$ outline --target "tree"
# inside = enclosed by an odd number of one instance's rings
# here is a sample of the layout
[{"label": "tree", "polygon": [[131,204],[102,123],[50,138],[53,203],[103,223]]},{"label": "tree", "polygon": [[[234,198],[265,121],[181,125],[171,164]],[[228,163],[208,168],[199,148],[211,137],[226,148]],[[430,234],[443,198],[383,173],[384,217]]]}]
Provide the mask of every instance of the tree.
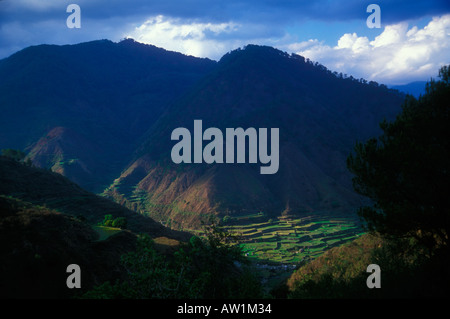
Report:
[{"label": "tree", "polygon": [[126,278],[115,283],[106,282],[85,293],[81,298],[110,298],[133,299],[162,298],[191,299],[259,298],[263,296],[262,287],[253,270],[246,263],[239,245],[234,242],[233,235],[223,230],[217,224],[205,227],[205,236],[201,238],[193,236],[187,243],[183,243],[173,255],[167,256],[157,251],[153,240],[146,234],[138,235],[136,249],[122,256],[121,263],[125,270]]},{"label": "tree", "polygon": [[104,216],[104,219],[102,223],[101,224],[101,225],[106,226],[112,226],[113,218],[111,214],[108,214]]},{"label": "tree", "polygon": [[19,150],[11,149],[2,149],[1,151],[1,155],[9,158],[19,162],[20,161],[21,161],[25,158],[26,154],[23,152]]},{"label": "tree", "polygon": [[196,287],[195,298],[227,299],[230,298],[262,298],[262,288],[259,281],[256,277],[248,261],[243,255],[242,248],[239,244],[238,237],[224,229],[221,225],[210,219],[210,223],[203,225],[204,233],[202,237],[192,237],[188,243],[180,248],[176,254],[177,266],[184,270],[184,280],[189,283],[193,283],[188,286]]},{"label": "tree", "polygon": [[127,221],[125,217],[121,217],[113,218],[114,217],[110,214],[108,214],[104,216],[104,219],[99,225],[103,226],[119,228],[124,229],[127,227]]},{"label": "tree", "polygon": [[127,227],[127,222],[125,217],[118,217],[112,221],[111,226],[114,227],[124,229]]},{"label": "tree", "polygon": [[449,66],[444,66],[439,71],[439,82],[432,79],[426,84],[426,93],[418,99],[408,95],[402,106],[402,111],[392,123],[384,121],[380,124],[383,132],[379,138],[373,138],[364,143],[358,143],[355,147],[355,154],[351,154],[347,160],[348,169],[354,174],[353,184],[356,191],[372,200],[373,205],[361,207],[357,213],[367,222],[368,229],[390,237],[413,237],[429,248],[448,247],[450,226],[450,197],[448,193],[450,186],[450,147],[449,143],[450,129],[449,123],[450,99]]}]

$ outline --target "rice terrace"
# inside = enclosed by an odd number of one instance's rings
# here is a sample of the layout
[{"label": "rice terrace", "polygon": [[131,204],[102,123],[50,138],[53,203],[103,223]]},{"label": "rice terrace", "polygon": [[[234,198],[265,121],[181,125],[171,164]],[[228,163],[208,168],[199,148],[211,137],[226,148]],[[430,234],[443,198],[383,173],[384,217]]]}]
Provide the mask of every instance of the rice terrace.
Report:
[{"label": "rice terrace", "polygon": [[346,217],[329,219],[325,216],[312,215],[307,217],[300,218],[280,217],[274,220],[270,219],[268,221],[251,224],[244,224],[233,226],[227,226],[228,230],[240,236],[244,252],[248,257],[284,263],[298,263],[304,260],[313,259],[322,253],[326,249],[339,245],[349,240],[355,239],[362,232],[356,220]]},{"label": "rice terrace", "polygon": [[324,212],[303,217],[293,216],[283,216],[269,220],[262,211],[258,213],[224,219],[225,229],[238,237],[244,254],[260,268],[263,281],[267,282],[267,286],[273,287],[283,279],[288,277],[293,270],[308,261],[315,259],[332,247],[338,246],[355,239],[364,233],[357,217],[351,216],[331,217]]}]

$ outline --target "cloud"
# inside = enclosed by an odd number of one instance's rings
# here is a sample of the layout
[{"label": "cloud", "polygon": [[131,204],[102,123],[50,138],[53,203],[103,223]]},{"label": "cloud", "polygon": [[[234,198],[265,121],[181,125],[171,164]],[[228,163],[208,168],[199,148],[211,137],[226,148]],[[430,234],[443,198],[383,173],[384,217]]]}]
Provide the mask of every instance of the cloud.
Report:
[{"label": "cloud", "polygon": [[150,18],[142,24],[126,35],[126,37],[130,37],[140,42],[151,44],[171,50],[199,57],[215,57],[222,54],[225,49],[226,43],[217,39],[220,35],[235,31],[240,26],[231,22],[227,23],[214,23],[188,22],[159,15]]},{"label": "cloud", "polygon": [[131,38],[143,43],[151,44],[171,50],[199,57],[206,57],[217,60],[219,59],[227,52],[250,43],[261,43],[261,42],[273,44],[281,40],[286,33],[279,30],[275,30],[258,24],[242,24],[231,21],[219,23],[205,23],[194,20],[190,20],[166,17],[162,15],[158,15],[150,18],[124,35]]},{"label": "cloud", "polygon": [[[31,19],[36,17],[29,13],[38,12],[50,12],[54,17],[70,3],[76,3],[93,19],[142,15],[143,16],[156,16],[161,15],[174,18],[193,19],[217,23],[231,20],[242,22],[259,22],[263,20],[268,23],[272,22],[285,23],[299,22],[305,19],[310,19],[330,21],[340,21],[352,19],[366,20],[366,6],[374,1],[369,0],[348,0],[344,2],[337,0],[318,0],[314,1],[306,0],[287,1],[271,0],[229,0],[225,1],[197,0],[131,0],[127,1],[119,0],[21,0],[2,0],[0,4],[0,9],[14,15],[27,14]],[[450,13],[450,3],[446,0],[395,0],[395,1],[379,1],[386,22],[393,23],[410,19],[415,19],[430,15]]]},{"label": "cloud", "polygon": [[404,22],[385,26],[382,32],[372,40],[365,36],[359,36],[355,33],[344,33],[338,40],[334,47],[316,39],[294,43],[294,35],[281,31],[269,30],[256,24],[244,24],[235,22],[213,23],[204,23],[194,20],[176,19],[159,15],[149,19],[126,34],[126,37],[130,37],[140,42],[152,44],[172,50],[199,57],[207,57],[218,60],[224,53],[250,43],[269,45],[290,52],[294,52],[326,66],[331,70],[351,75],[356,78],[363,78],[387,84],[401,84],[417,80],[426,80],[435,76],[440,66],[450,63],[450,59],[448,55],[450,44],[450,14],[433,18],[423,29],[416,26],[409,27],[408,23]]},{"label": "cloud", "polygon": [[357,78],[362,77],[366,79],[388,84],[404,84],[406,77],[409,82],[416,80],[426,80],[436,75],[440,66],[450,63],[450,15],[446,15],[439,17],[434,17],[424,28],[420,29],[416,26],[410,28],[406,22],[385,26],[383,32],[370,42],[367,37],[359,36],[355,33],[347,33],[341,36],[336,46],[332,47],[316,40],[312,40],[291,44],[286,47],[290,50],[322,64],[334,71],[346,73]]}]

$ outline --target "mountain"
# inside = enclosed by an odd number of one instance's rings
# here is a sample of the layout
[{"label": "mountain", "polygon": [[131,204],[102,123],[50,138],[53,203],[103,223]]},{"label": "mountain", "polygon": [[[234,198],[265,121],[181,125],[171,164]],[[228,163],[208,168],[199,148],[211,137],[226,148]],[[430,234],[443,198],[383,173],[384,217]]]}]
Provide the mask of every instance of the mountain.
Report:
[{"label": "mountain", "polygon": [[[399,111],[404,95],[374,82],[344,77],[298,55],[291,55],[270,47],[251,45],[228,53],[219,62],[187,56],[130,40],[117,43],[103,40],[66,46],[41,45],[27,48],[0,61],[0,148],[24,149],[35,166],[53,169],[89,191],[100,193],[131,209],[177,228],[198,227],[200,221],[211,215],[234,216],[263,211],[269,216],[284,214],[308,214],[321,211],[347,213],[360,204],[361,198],[354,193],[345,161],[356,142],[380,134],[379,123],[384,118],[392,119]],[[228,128],[263,128],[279,130],[279,166],[275,174],[260,174],[262,164],[241,164],[175,164],[171,159],[171,150],[175,143],[170,134],[177,128],[186,128],[193,132],[194,120],[202,120],[203,129],[214,127],[223,132]]]},{"label": "mountain", "polygon": [[92,155],[97,153],[102,149],[100,145],[72,129],[61,127],[55,127],[30,147],[27,157],[37,166],[45,168],[49,168],[53,171],[68,177],[74,182],[80,185],[88,186],[88,182],[92,179],[94,172],[100,176],[107,174],[107,168],[109,166],[104,163],[96,161],[96,156]]},{"label": "mountain", "polygon": [[105,215],[109,214],[115,217],[124,217],[127,221],[127,229],[136,233],[148,233],[152,238],[161,237],[165,237],[182,241],[186,240],[191,236],[188,234],[171,230],[163,226],[159,223],[151,219],[126,208],[110,200],[97,195],[83,189],[62,175],[51,171],[36,167],[31,167],[19,162],[0,156],[0,195],[7,196],[39,206],[42,206],[68,216],[79,218],[92,225],[95,225],[104,220]]},{"label": "mountain", "polygon": [[[346,167],[346,159],[357,142],[380,134],[379,122],[385,118],[391,119],[399,112],[404,95],[377,83],[344,77],[298,55],[291,55],[270,47],[249,45],[225,55],[214,69],[195,86],[169,107],[147,132],[145,140],[135,153],[135,158],[105,192],[107,196],[137,211],[144,212],[169,223],[174,227],[189,228],[198,226],[208,215],[235,216],[263,211],[268,216],[287,214],[301,215],[327,211],[335,214],[352,212],[353,208],[359,206],[362,199],[353,192],[350,175]],[[176,142],[171,140],[171,133],[178,128],[187,128],[193,135],[194,129],[194,120],[202,120],[203,130],[213,127],[225,132],[227,128],[279,128],[279,168],[276,174],[260,174],[260,164],[217,164],[175,164],[171,159],[171,151]]]},{"label": "mountain", "polygon": [[161,114],[165,108],[213,68],[217,62],[187,56],[128,39],[117,43],[106,40],[95,41],[73,45],[39,45],[26,48],[0,61],[0,149],[8,148],[26,150],[35,166],[55,169],[90,191],[101,192],[117,175],[128,162],[141,137]]},{"label": "mountain", "polygon": [[[0,156],[0,258],[2,262],[0,274],[0,298],[70,298],[81,294],[106,281],[113,282],[124,277],[125,271],[121,263],[121,256],[136,249],[137,234],[145,233],[155,240],[155,248],[163,254],[171,252],[176,245],[189,239],[191,234],[171,230],[149,218],[123,207],[118,204],[82,189],[62,175]],[[126,228],[103,239],[95,226],[104,219],[106,214],[110,214],[114,217],[124,217],[127,222]],[[66,280],[69,275],[65,270],[69,264],[77,264],[82,269],[81,289],[67,289]]]},{"label": "mountain", "polygon": [[406,94],[408,94],[412,95],[417,98],[425,93],[426,81],[416,81],[407,84],[401,85],[394,85],[390,88],[395,89],[400,91]]}]

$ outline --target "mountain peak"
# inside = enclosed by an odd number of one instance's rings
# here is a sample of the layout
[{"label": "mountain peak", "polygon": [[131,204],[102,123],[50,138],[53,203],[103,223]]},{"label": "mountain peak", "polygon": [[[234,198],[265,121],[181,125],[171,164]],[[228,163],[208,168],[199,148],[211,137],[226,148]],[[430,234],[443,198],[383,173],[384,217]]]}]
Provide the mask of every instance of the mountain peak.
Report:
[{"label": "mountain peak", "polygon": [[[351,179],[345,165],[345,161],[357,139],[362,139],[379,134],[379,122],[384,118],[392,118],[400,108],[401,98],[392,91],[354,79],[340,77],[322,66],[297,55],[292,55],[271,47],[255,45],[248,45],[243,48],[229,52],[220,60],[216,68],[181,99],[172,104],[149,131],[148,136],[137,153],[137,158],[107,191],[109,196],[123,199],[138,209],[151,212],[160,220],[168,219],[189,227],[199,223],[200,216],[210,214],[240,214],[251,211],[263,211],[278,217],[288,207],[293,214],[322,210],[347,211],[360,204],[360,199],[352,192]],[[223,131],[229,128],[279,128],[280,167],[277,173],[270,176],[260,176],[258,165],[215,163],[209,165],[184,163],[178,166],[171,162],[171,133],[177,128],[181,127],[193,132],[193,122],[201,119],[205,129],[212,127]]]},{"label": "mountain peak", "polygon": [[[39,143],[40,150],[34,148],[33,155],[46,153],[45,165],[48,169],[59,163],[64,165],[66,175],[91,191],[102,191],[129,160],[136,143],[166,108],[170,104],[216,66],[215,61],[191,57],[127,39],[118,43],[107,40],[99,40],[71,45],[42,45],[30,47],[0,61],[0,148],[31,149]],[[83,163],[79,171],[74,163]],[[58,149],[57,156],[49,151]],[[25,122],[28,129],[22,129]],[[96,163],[94,167],[88,163]]]},{"label": "mountain peak", "polygon": [[268,61],[272,59],[272,62],[281,58],[288,58],[295,55],[291,55],[286,52],[280,50],[273,47],[262,45],[249,44],[241,48],[228,52],[219,60],[219,63],[225,63],[242,59],[258,60],[263,59]]}]

